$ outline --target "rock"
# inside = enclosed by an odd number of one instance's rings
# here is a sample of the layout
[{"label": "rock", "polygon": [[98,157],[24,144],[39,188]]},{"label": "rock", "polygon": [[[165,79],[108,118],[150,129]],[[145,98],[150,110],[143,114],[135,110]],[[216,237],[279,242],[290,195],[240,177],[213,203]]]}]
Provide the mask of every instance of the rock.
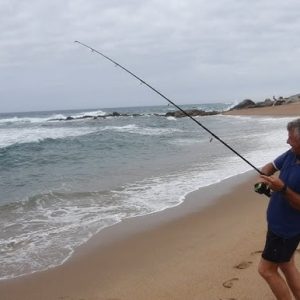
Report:
[{"label": "rock", "polygon": [[265,99],[265,101],[256,103],[254,106],[255,107],[267,107],[272,106],[274,105],[274,101],[272,101],[272,100],[268,98],[269,99]]},{"label": "rock", "polygon": [[231,110],[238,109],[240,109],[251,108],[255,106],[255,102],[249,99],[246,99],[244,100],[232,108]]},{"label": "rock", "polygon": [[[216,111],[207,112],[202,110],[192,109],[190,110],[185,110],[185,112],[189,115],[195,117],[193,116],[198,116],[215,115],[220,113]],[[168,112],[164,115],[167,117],[171,116],[177,118],[186,117],[187,115],[181,111],[179,110],[177,111]]]},{"label": "rock", "polygon": [[273,101],[271,99],[267,98],[268,99],[265,99],[264,103],[263,101],[264,105],[265,106],[272,106],[273,105]]},{"label": "rock", "polygon": [[278,100],[274,102],[274,106],[282,105],[285,104],[285,100],[283,99],[279,99],[281,100]]},{"label": "rock", "polygon": [[286,104],[294,103],[296,102],[300,102],[300,94],[296,94],[296,95],[291,96],[287,98],[285,98]]}]

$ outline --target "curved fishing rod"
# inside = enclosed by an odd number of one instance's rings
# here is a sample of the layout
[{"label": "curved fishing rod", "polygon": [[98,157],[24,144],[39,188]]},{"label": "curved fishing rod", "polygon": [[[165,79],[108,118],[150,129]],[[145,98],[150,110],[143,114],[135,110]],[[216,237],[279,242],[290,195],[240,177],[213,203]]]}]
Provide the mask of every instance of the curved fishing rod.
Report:
[{"label": "curved fishing rod", "polygon": [[238,156],[245,162],[261,175],[264,175],[261,171],[245,158],[234,149],[226,143],[220,138],[206,127],[193,117],[180,107],[160,92],[146,82],[142,79],[124,67],[109,57],[97,50],[79,41],[75,41],[75,43],[77,43],[83,46],[100,55],[108,60],[128,73],[134,77],[143,84],[144,84],[156,93],[158,94],[175,107],[185,115],[191,119],[210,134],[211,135],[225,146]]}]

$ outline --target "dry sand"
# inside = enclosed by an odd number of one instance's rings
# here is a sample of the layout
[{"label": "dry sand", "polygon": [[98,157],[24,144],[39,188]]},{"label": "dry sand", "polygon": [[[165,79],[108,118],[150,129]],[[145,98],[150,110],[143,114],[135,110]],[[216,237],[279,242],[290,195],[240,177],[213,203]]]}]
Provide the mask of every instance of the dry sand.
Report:
[{"label": "dry sand", "polygon": [[[61,266],[45,271],[11,280],[0,281],[0,300],[7,300],[165,300],[225,300],[234,299],[245,300],[274,299],[268,287],[257,273],[257,267],[264,242],[266,229],[265,214],[268,198],[253,192],[253,183],[258,179],[254,171],[193,192],[189,195],[183,204],[156,214],[126,220],[101,232],[77,250],[71,258]],[[290,115],[300,108],[299,104],[268,108],[268,114],[280,115],[277,110],[289,108],[291,112],[284,115]],[[300,264],[300,256],[297,251],[296,260]]]}]

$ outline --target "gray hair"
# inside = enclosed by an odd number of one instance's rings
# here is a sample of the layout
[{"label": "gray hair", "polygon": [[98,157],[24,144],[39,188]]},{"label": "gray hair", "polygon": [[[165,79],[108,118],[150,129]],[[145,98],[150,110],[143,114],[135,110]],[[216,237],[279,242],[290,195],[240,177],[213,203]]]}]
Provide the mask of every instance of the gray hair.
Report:
[{"label": "gray hair", "polygon": [[287,130],[289,131],[295,129],[296,134],[297,132],[298,137],[300,137],[300,118],[299,118],[297,119],[296,119],[292,121],[290,121],[287,125]]}]

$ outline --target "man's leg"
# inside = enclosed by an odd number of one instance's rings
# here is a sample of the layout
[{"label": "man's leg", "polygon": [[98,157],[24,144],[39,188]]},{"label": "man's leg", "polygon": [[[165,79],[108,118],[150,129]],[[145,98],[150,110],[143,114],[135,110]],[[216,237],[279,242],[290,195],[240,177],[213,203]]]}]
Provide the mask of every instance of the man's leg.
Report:
[{"label": "man's leg", "polygon": [[279,264],[280,269],[281,269],[284,274],[288,284],[296,300],[300,300],[300,273],[296,267],[294,259],[294,255],[291,260],[288,262]]},{"label": "man's leg", "polygon": [[[292,300],[292,296],[291,295],[288,286],[283,278],[279,273],[278,270],[279,264],[268,261],[262,258],[258,267],[258,271],[261,276],[266,280],[274,294],[278,300]],[[290,271],[287,273],[291,272],[292,274],[292,270],[288,270]]]}]

